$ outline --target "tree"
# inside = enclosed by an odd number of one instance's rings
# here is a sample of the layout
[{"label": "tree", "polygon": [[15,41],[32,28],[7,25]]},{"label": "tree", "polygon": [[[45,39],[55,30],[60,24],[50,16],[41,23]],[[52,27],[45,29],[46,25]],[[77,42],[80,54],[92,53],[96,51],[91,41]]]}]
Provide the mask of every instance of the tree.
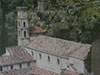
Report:
[{"label": "tree", "polygon": [[16,25],[17,27],[16,23],[17,19],[15,13],[16,12],[11,11],[13,12],[9,12],[6,16],[6,25],[8,36],[8,42],[9,42],[11,43],[7,43],[7,46],[17,45],[17,36],[16,38],[17,34],[17,30],[16,27],[17,29]]},{"label": "tree", "polygon": [[8,10],[7,11],[7,6],[5,5],[9,5],[7,3],[8,2],[9,4],[9,0],[7,0],[7,2],[5,0],[1,0],[1,2],[0,0],[2,13],[1,20],[1,34],[0,38],[1,42],[0,40],[1,50],[0,48],[1,52],[0,50],[0,55],[4,53],[5,52],[5,48],[7,45],[7,40],[8,42],[7,38],[8,40],[7,35],[7,30],[5,26],[6,18],[6,14]]},{"label": "tree", "polygon": [[53,25],[52,26],[50,31],[52,31],[48,33],[49,35],[57,38],[65,39],[69,39],[68,35],[69,37],[69,30],[67,26],[62,23],[58,23],[60,22],[56,23]]}]

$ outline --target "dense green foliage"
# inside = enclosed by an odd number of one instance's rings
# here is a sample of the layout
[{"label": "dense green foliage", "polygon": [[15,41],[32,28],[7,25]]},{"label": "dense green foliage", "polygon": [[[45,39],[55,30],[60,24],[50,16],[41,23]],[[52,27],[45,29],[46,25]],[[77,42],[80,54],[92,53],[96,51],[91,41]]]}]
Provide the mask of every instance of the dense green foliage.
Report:
[{"label": "dense green foliage", "polygon": [[1,10],[2,12],[0,15],[1,15],[0,18],[0,55],[4,53],[5,52],[5,48],[8,46],[13,45],[17,44],[15,43],[17,39],[15,39],[16,35],[15,36],[16,32],[16,14],[15,16],[16,11],[16,7],[19,6],[27,6],[32,9],[34,4],[34,1],[32,0],[0,0],[0,10],[1,8],[0,12]]},{"label": "dense green foliage", "polygon": [[[99,1],[95,0],[75,0],[71,1],[61,0],[48,0],[48,7],[47,11],[41,12],[39,12],[36,10],[37,6],[37,0],[1,0],[1,7],[3,14],[2,12],[1,21],[1,25],[0,23],[1,29],[1,34],[0,39],[1,39],[0,43],[1,51],[3,51],[5,47],[11,45],[15,45],[16,43],[16,24],[16,7],[19,6],[28,6],[29,8],[29,12],[28,12],[30,24],[34,23],[35,24],[41,26],[49,31],[47,35],[64,39],[69,40],[80,42],[86,43],[90,43],[94,41],[93,40],[100,38],[99,36],[100,28],[99,19],[100,21],[100,10],[99,5],[100,5]],[[10,40],[13,38],[14,41]],[[8,41],[11,42],[9,45]],[[10,37],[12,38],[9,38]],[[1,53],[2,55],[2,52]]]}]

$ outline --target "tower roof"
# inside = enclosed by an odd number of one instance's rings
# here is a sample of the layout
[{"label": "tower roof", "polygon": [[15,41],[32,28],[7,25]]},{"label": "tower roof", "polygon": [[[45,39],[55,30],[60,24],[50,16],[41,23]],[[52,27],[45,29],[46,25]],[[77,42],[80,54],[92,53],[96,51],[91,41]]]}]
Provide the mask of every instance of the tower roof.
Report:
[{"label": "tower roof", "polygon": [[25,10],[29,9],[25,6],[21,7],[17,7],[16,9],[18,10],[16,11]]},{"label": "tower roof", "polygon": [[34,34],[41,33],[45,33],[47,31],[37,26],[33,26],[31,30],[31,33]]}]

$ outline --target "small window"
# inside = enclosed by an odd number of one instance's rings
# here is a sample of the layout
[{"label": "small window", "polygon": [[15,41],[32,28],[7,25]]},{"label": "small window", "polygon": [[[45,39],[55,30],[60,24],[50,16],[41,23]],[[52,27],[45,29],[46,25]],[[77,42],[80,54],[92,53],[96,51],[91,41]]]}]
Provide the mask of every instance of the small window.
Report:
[{"label": "small window", "polygon": [[70,68],[68,65],[67,68]]},{"label": "small window", "polygon": [[26,37],[26,31],[24,31],[24,37]]},{"label": "small window", "polygon": [[57,63],[60,64],[60,60],[58,59],[57,58]]},{"label": "small window", "polygon": [[26,23],[24,21],[23,26],[26,27]]},{"label": "small window", "polygon": [[69,58],[66,59],[69,60]]},{"label": "small window", "polygon": [[28,62],[28,66],[30,66],[30,62]]},{"label": "small window", "polygon": [[48,60],[50,63],[50,56],[48,56]]},{"label": "small window", "polygon": [[21,69],[22,67],[21,63],[20,65],[19,65]]},{"label": "small window", "polygon": [[2,71],[2,67],[0,67],[0,71]]},{"label": "small window", "polygon": [[19,37],[21,35],[19,30]]},{"label": "small window", "polygon": [[32,56],[34,56],[34,52],[32,50]]},{"label": "small window", "polygon": [[18,22],[19,24],[19,28],[20,26],[20,21]]},{"label": "small window", "polygon": [[11,65],[11,69],[13,69],[13,65]]},{"label": "small window", "polygon": [[39,57],[41,60],[42,57],[40,53],[39,52]]}]

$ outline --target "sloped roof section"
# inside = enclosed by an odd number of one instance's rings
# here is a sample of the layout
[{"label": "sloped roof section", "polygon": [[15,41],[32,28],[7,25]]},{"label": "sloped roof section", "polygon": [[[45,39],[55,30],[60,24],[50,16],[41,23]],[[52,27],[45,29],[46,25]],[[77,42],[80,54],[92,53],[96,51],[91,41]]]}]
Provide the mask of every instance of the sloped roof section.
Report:
[{"label": "sloped roof section", "polygon": [[43,69],[36,66],[32,67],[32,69],[36,75],[60,75],[58,73],[50,71],[50,70]]},{"label": "sloped roof section", "polygon": [[29,62],[33,61],[33,59],[29,53],[23,48],[19,46],[15,46],[17,47],[11,47],[7,48],[7,49],[10,54],[9,56],[4,56],[0,57],[0,66],[6,65],[10,65],[18,63]]},{"label": "sloped roof section", "polygon": [[70,41],[60,39],[56,38],[48,37],[49,36],[38,35],[40,36],[32,37],[31,41],[32,40],[30,43],[27,47],[32,49],[35,50],[45,52],[51,54],[52,54],[66,58],[69,57],[73,57],[78,58],[84,60],[86,56],[87,56],[89,51],[90,51],[90,46],[92,45],[78,43]]},{"label": "sloped roof section", "polygon": [[59,74],[48,70],[47,70],[34,66],[31,68],[26,68],[17,70],[13,70],[1,72],[1,74],[0,75],[34,75],[32,74],[39,75],[57,75]]},{"label": "sloped roof section", "polygon": [[75,71],[65,70],[64,72],[63,70],[61,74],[64,75],[83,75],[80,73]]},{"label": "sloped roof section", "polygon": [[32,69],[30,68],[26,68],[22,69],[14,70],[5,71],[1,72],[0,75],[29,75],[27,73],[32,71]]},{"label": "sloped roof section", "polygon": [[45,33],[47,31],[37,26],[33,26],[31,29],[31,33],[33,34],[40,33]]}]

